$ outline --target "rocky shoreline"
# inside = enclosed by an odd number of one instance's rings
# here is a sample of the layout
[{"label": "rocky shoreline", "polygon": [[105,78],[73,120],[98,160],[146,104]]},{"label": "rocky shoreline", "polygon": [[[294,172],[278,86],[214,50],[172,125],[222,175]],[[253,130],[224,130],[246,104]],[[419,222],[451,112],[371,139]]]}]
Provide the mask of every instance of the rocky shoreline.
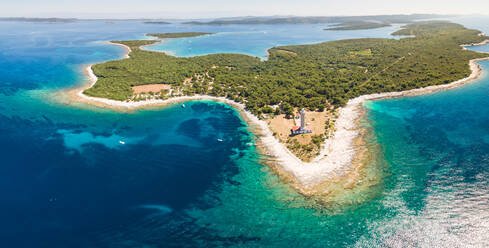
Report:
[{"label": "rocky shoreline", "polygon": [[[362,164],[354,161],[359,161],[365,149],[354,145],[361,138],[361,130],[358,123],[364,114],[363,102],[367,101],[418,95],[431,93],[443,90],[447,90],[467,84],[479,78],[482,72],[481,67],[476,63],[489,58],[472,59],[469,63],[472,73],[466,78],[447,84],[432,86],[399,92],[380,93],[361,96],[350,100],[345,107],[340,109],[333,137],[325,140],[319,156],[311,162],[303,162],[288,150],[285,145],[275,138],[267,123],[261,120],[250,112],[246,110],[244,105],[225,98],[202,95],[173,97],[165,100],[149,100],[137,102],[125,102],[83,95],[83,91],[93,86],[97,79],[89,64],[85,69],[90,81],[87,85],[66,91],[71,103],[83,103],[125,112],[148,107],[160,107],[179,102],[199,100],[208,100],[226,103],[239,110],[244,120],[253,127],[254,131],[259,136],[259,143],[265,153],[271,157],[273,162],[272,169],[280,175],[298,191],[306,195],[315,195],[324,193],[320,186],[339,177],[343,177]],[[126,46],[128,54],[130,49]]]}]

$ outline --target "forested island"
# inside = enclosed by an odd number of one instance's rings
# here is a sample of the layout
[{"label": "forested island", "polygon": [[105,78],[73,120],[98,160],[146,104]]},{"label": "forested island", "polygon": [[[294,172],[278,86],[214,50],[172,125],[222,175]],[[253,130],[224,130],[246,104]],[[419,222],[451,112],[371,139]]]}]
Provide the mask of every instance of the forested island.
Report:
[{"label": "forested island", "polygon": [[[278,137],[295,154],[300,158],[307,161],[317,154],[322,142],[334,126],[335,109],[342,106],[350,99],[363,95],[374,93],[402,91],[434,85],[446,84],[468,76],[471,72],[467,61],[472,59],[485,57],[489,55],[461,49],[460,45],[482,42],[488,38],[476,30],[467,29],[461,25],[447,22],[434,21],[409,24],[393,35],[411,35],[412,37],[397,39],[354,39],[327,42],[311,45],[282,46],[269,49],[269,59],[263,62],[259,58],[237,54],[216,54],[187,58],[180,58],[161,53],[142,50],[141,46],[155,43],[159,40],[113,41],[128,46],[132,49],[128,59],[117,60],[94,65],[92,70],[98,79],[94,86],[84,91],[86,95],[124,101],[135,101],[151,99],[163,99],[179,96],[203,95],[220,96],[242,103],[255,115],[270,119],[269,125],[278,118],[289,118],[294,116],[297,109],[304,108],[312,112],[323,113],[327,118],[321,119],[323,131],[315,133],[302,140],[292,137]],[[169,86],[158,92],[151,92],[147,94],[135,94],[133,87],[142,85],[164,85]],[[172,36],[167,34],[158,37]]]},{"label": "forested island", "polygon": [[183,24],[194,25],[239,25],[246,24],[250,25],[263,24],[336,24],[343,26],[351,26],[352,23],[372,23],[381,23],[385,25],[390,25],[394,23],[403,24],[410,23],[417,20],[439,18],[447,17],[446,15],[424,14],[412,14],[410,15],[384,15],[362,16],[322,16],[302,17],[298,16],[280,17],[250,17],[226,19],[218,19],[211,21],[204,22],[202,21],[194,21],[186,22]]},{"label": "forested island", "polygon": [[149,36],[155,37],[161,39],[183,38],[197,37],[200,36],[209,35],[213,33],[203,32],[181,32],[177,33],[150,33],[146,35]]}]

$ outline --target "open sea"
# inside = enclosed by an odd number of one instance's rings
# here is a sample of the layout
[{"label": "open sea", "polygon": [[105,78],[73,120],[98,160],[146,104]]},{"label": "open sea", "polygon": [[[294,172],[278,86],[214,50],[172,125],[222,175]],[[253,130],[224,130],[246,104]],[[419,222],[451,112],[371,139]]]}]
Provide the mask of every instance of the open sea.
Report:
[{"label": "open sea", "polygon": [[[161,109],[151,109],[122,113],[81,104],[68,104],[60,90],[88,82],[82,69],[85,64],[121,58],[123,49],[103,41],[144,38],[144,33],[201,31],[218,33],[208,36],[168,41],[148,48],[186,57],[212,53],[230,52],[246,54],[266,59],[266,49],[277,45],[306,44],[339,39],[370,37],[387,37],[400,26],[360,31],[323,31],[324,25],[238,25],[224,26],[146,25],[136,21],[122,21],[112,25],[99,20],[62,24],[20,23],[0,22],[0,247],[349,247],[489,247],[489,73],[489,62],[481,62],[485,74],[477,82],[452,90],[427,95],[364,103],[368,113],[362,123],[368,130],[367,141],[373,152],[371,166],[376,183],[362,193],[346,190],[340,200],[324,206],[313,198],[305,198],[283,183],[261,162],[263,158],[254,146],[256,138],[234,109],[222,103],[199,101],[186,103],[186,108],[175,105]],[[458,17],[453,20],[489,34],[489,17]],[[489,52],[489,45],[472,49]]]}]

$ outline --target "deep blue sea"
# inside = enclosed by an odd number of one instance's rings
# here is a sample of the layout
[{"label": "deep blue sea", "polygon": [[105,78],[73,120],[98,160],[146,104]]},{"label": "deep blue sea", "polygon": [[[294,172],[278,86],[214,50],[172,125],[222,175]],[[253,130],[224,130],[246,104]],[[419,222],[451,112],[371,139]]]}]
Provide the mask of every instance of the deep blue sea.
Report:
[{"label": "deep blue sea", "polygon": [[[304,198],[283,183],[261,162],[263,158],[255,148],[255,138],[234,108],[220,103],[198,101],[186,103],[187,107],[174,106],[123,113],[89,106],[68,104],[60,90],[87,83],[82,65],[121,58],[123,48],[103,43],[110,40],[145,38],[144,33],[199,31],[212,32],[216,35],[185,39],[175,39],[147,49],[167,51],[177,56],[189,56],[225,52],[242,53],[266,59],[266,49],[278,45],[305,44],[338,39],[369,37],[389,37],[398,27],[358,31],[323,31],[324,25],[247,25],[220,26],[146,25],[136,21],[125,21],[110,25],[100,21],[82,21],[68,24],[0,23],[0,247],[347,247],[489,247],[489,90],[489,63],[481,62],[486,74],[475,83],[453,90],[428,95],[366,103],[367,115],[363,123],[370,132],[366,139],[375,152],[372,166],[377,182],[364,194],[345,190],[345,196],[334,204],[323,208],[314,198]],[[489,33],[489,17],[459,17],[455,21]],[[489,46],[475,48],[480,51],[489,51]]]}]

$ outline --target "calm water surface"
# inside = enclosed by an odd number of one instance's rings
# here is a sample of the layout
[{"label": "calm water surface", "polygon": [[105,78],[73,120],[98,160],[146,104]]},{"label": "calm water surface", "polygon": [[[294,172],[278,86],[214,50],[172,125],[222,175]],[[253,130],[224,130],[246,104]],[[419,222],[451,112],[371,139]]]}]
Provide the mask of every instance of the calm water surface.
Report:
[{"label": "calm water surface", "polygon": [[[200,246],[275,247],[349,247],[388,246],[397,247],[485,247],[489,239],[489,129],[489,79],[486,75],[476,83],[458,89],[424,96],[365,103],[369,113],[363,125],[371,131],[367,140],[376,153],[372,163],[378,183],[364,194],[347,193],[341,201],[326,208],[318,208],[317,199],[305,199],[283,184],[263,165],[254,145],[255,139],[235,110],[223,104],[202,101],[188,103],[185,109],[175,106],[169,108],[120,113],[83,105],[66,105],[57,90],[87,82],[81,69],[84,64],[120,58],[124,49],[102,43],[108,40],[144,38],[144,32],[198,31],[213,32],[217,35],[186,39],[172,40],[150,48],[168,51],[178,56],[191,56],[221,52],[235,52],[266,58],[266,49],[278,45],[300,44],[348,38],[387,37],[396,27],[362,31],[323,31],[324,25],[224,26],[145,25],[137,22],[123,22],[113,25],[92,21],[69,24],[0,23],[0,157],[0,247],[196,247]],[[456,21],[489,33],[489,18],[458,18]],[[483,68],[488,71],[489,63],[483,62]],[[489,51],[487,46],[477,50]]]}]

